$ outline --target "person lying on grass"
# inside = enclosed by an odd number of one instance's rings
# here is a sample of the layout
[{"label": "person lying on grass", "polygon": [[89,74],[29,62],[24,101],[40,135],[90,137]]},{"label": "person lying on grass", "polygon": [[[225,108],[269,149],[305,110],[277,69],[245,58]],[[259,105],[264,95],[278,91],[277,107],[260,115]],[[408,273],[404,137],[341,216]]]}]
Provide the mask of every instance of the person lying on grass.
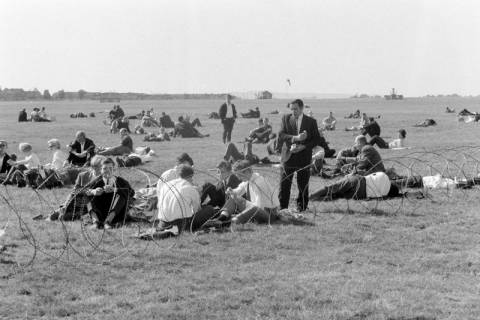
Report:
[{"label": "person lying on grass", "polygon": [[215,215],[215,210],[211,205],[201,206],[201,197],[197,187],[193,183],[194,169],[188,165],[179,165],[177,169],[179,177],[162,184],[157,192],[158,204],[158,229],[162,231],[168,230],[171,235],[178,235],[180,232],[188,230],[194,231],[200,228],[210,219]]},{"label": "person lying on grass", "polygon": [[230,222],[240,224],[246,223],[251,221],[259,223],[269,223],[279,220],[278,209],[280,205],[278,197],[278,189],[270,184],[264,177],[257,173],[254,173],[250,162],[246,160],[237,161],[233,166],[233,173],[242,181],[236,189],[228,188],[225,193],[229,197],[224,206],[220,209],[220,213],[219,217],[206,223],[204,227],[215,227]]},{"label": "person lying on grass", "polygon": [[159,132],[158,134],[153,133],[149,133],[144,136],[144,141],[160,142],[165,141],[170,141],[170,137],[168,133],[166,131],[164,127],[160,127]]},{"label": "person lying on grass", "polygon": [[107,148],[105,150],[101,151],[98,152],[99,155],[108,156],[116,156],[120,155],[129,154],[133,152],[133,142],[126,129],[124,128],[123,127],[120,131],[121,140],[121,144],[118,146]]},{"label": "person lying on grass", "polygon": [[179,116],[177,124],[176,123],[175,126],[173,135],[174,137],[179,136],[185,138],[202,138],[210,136],[208,134],[204,135],[202,134],[195,128],[193,126],[190,122],[184,119],[183,116]]},{"label": "person lying on grass", "polygon": [[310,201],[329,201],[343,198],[344,199],[364,200],[370,198],[394,197],[399,195],[399,190],[396,185],[391,183],[387,175],[383,172],[375,172],[375,173],[364,176],[356,174],[348,175],[343,178],[339,181],[327,186],[323,187],[309,196]]},{"label": "person lying on grass", "polygon": [[116,160],[118,167],[134,167],[152,161],[155,154],[154,150],[151,150],[150,147],[141,147],[136,149],[135,153],[132,153],[128,155],[125,155],[121,157],[117,157]]},{"label": "person lying on grass", "polygon": [[133,201],[134,191],[125,179],[113,175],[114,167],[113,159],[107,158],[101,162],[101,176],[97,178],[91,183],[86,191],[86,196],[92,196],[90,213],[92,220],[92,228],[101,228],[110,229],[117,225],[123,225],[127,215],[128,208]]},{"label": "person lying on grass", "polygon": [[383,149],[404,148],[405,146],[406,130],[402,129],[401,128],[398,132],[398,138],[391,141],[391,142],[387,143],[384,139],[379,136],[373,136],[369,142],[367,143],[372,146],[376,145],[380,148]]}]

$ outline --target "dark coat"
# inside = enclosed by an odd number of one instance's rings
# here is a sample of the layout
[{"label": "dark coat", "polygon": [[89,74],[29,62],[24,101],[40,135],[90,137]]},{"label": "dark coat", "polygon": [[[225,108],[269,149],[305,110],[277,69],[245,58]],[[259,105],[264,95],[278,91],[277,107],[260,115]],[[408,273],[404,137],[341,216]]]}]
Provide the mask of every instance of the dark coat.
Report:
[{"label": "dark coat", "polygon": [[362,134],[364,135],[368,134],[371,137],[376,136],[380,136],[381,130],[379,125],[376,121],[372,121],[362,129]]},{"label": "dark coat", "polygon": [[[220,108],[219,111],[219,115],[222,122],[226,119],[227,109],[227,104],[225,103],[223,103]],[[237,114],[235,105],[231,103],[232,109],[233,118],[235,119],[237,118]]]},{"label": "dark coat", "polygon": [[[90,139],[86,138],[85,144],[84,146],[85,150],[89,150],[86,158],[80,158],[71,153],[69,155],[67,159],[67,161],[74,165],[81,166],[85,165],[94,155],[95,153],[95,146],[94,142]],[[81,151],[81,146],[79,142],[75,141],[71,146],[73,151],[77,152],[75,153],[80,153]]]},{"label": "dark coat", "polygon": [[282,156],[281,162],[292,167],[303,167],[309,165],[312,159],[312,151],[319,141],[319,134],[316,120],[304,114],[301,125],[298,131],[299,132],[307,131],[307,138],[303,141],[294,143],[304,145],[305,149],[297,153],[291,154],[288,151],[292,144],[292,138],[297,135],[296,129],[296,121],[293,114],[286,114],[282,117],[281,128],[278,134],[277,152],[281,152]]},{"label": "dark coat", "polygon": [[[134,191],[126,180],[120,177],[114,177],[115,181],[114,184],[118,191],[116,194],[118,195],[126,201],[126,207],[133,201]],[[114,193],[104,193],[98,196],[93,196],[91,201],[94,208],[100,212],[108,213],[111,207],[114,195]],[[89,189],[104,188],[105,184],[101,176],[96,179],[89,185]]]},{"label": "dark coat", "polygon": [[28,120],[27,112],[22,110],[22,111],[19,112],[18,121],[19,122],[27,122]]},{"label": "dark coat", "polygon": [[385,168],[381,157],[377,150],[373,146],[369,145],[362,146],[362,148],[358,157],[358,162],[355,168],[356,173],[364,176],[370,174],[377,172],[385,172]]},{"label": "dark coat", "polygon": [[225,192],[228,187],[233,189],[237,188],[241,181],[236,175],[232,174],[224,181],[220,181],[214,186],[213,184],[209,183],[204,184],[202,188],[201,202],[203,203],[209,195],[210,201],[206,204],[208,205],[221,207],[225,204],[226,196]]},{"label": "dark coat", "polygon": [[9,155],[5,153],[2,164],[1,162],[0,165],[0,173],[8,173],[12,167],[6,162],[11,159]]}]

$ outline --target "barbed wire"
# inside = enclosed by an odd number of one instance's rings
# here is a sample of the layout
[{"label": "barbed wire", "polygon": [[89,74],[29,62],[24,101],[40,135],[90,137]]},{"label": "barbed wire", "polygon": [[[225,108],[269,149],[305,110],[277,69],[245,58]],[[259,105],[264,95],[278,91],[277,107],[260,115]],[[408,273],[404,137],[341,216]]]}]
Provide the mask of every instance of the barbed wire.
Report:
[{"label": "barbed wire", "polygon": [[[2,186],[0,190],[0,204],[5,210],[0,222],[5,232],[12,236],[17,231],[25,245],[32,249],[28,256],[24,254],[14,260],[12,272],[19,272],[34,265],[40,253],[49,259],[51,264],[61,263],[76,268],[81,268],[82,264],[109,264],[128,255],[142,255],[153,245],[158,250],[168,250],[176,245],[174,241],[170,246],[155,238],[150,241],[139,241],[137,236],[145,230],[155,228],[156,206],[150,213],[150,220],[124,221],[118,230],[89,230],[84,223],[60,220],[47,225],[31,219],[40,215],[45,217],[62,205],[68,206],[63,197],[66,189],[35,189],[27,188],[16,190],[11,186]],[[354,213],[378,215],[413,215],[420,208],[427,205],[433,201],[437,203],[448,203],[468,198],[469,192],[467,188],[476,183],[480,172],[480,146],[461,146],[449,148],[409,150],[397,156],[394,150],[382,160],[386,168],[394,168],[394,174],[402,178],[398,188],[403,192],[401,197],[391,198],[311,202],[308,211],[291,217],[302,218],[312,223],[324,214],[333,213]],[[161,171],[142,167],[116,168],[115,175],[124,178],[131,183],[136,190],[147,187],[153,188],[161,178]],[[435,175],[455,181],[464,188],[456,188],[451,185],[435,190],[421,187],[420,199],[409,197],[409,191],[415,190],[407,183],[409,179]],[[281,166],[258,166],[253,169],[279,190]],[[219,183],[219,177],[210,169],[204,169],[195,166],[194,183],[199,186],[206,182]],[[342,178],[324,179],[314,176],[310,179],[310,193],[316,189],[337,182]],[[178,201],[184,201],[183,196],[175,187],[163,181],[168,188],[178,196]],[[231,232],[242,231],[242,226],[231,225],[227,230]],[[74,195],[85,191],[89,186],[73,191]],[[292,192],[289,200],[294,204],[296,192]],[[192,216],[192,212],[182,212],[182,216],[187,218]],[[183,226],[185,230],[194,231],[191,224]],[[292,190],[297,190],[296,180],[292,180]],[[276,194],[263,194],[267,197],[276,197]],[[311,170],[309,165],[298,170]],[[197,242],[198,234],[190,239]],[[18,230],[13,230],[15,219]],[[270,219],[266,225],[272,227]],[[249,220],[255,217],[256,211]],[[73,195],[72,201],[77,201]]]}]

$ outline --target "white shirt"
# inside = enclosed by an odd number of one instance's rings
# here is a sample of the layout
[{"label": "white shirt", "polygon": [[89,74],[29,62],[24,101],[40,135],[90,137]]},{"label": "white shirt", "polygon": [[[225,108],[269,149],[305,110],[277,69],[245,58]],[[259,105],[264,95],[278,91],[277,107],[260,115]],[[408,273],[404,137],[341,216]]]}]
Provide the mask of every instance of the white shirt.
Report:
[{"label": "white shirt", "polygon": [[382,197],[387,195],[390,190],[391,185],[390,181],[388,177],[385,173],[381,172],[378,172],[365,176],[366,184],[366,192],[367,198],[377,198]]},{"label": "white shirt", "polygon": [[296,134],[299,134],[300,132],[301,125],[303,118],[303,113],[301,114],[300,115],[297,120],[297,130]]},{"label": "white shirt", "polygon": [[34,169],[39,168],[41,164],[39,159],[37,155],[35,153],[31,153],[30,155],[25,157],[25,159],[17,162],[17,164],[24,164],[27,168],[28,169]]},{"label": "white shirt", "polygon": [[401,148],[405,147],[405,145],[404,140],[406,139],[402,139],[398,138],[400,139],[396,139],[390,142],[389,143],[389,148]]},{"label": "white shirt", "polygon": [[160,177],[158,184],[168,182],[175,179],[179,178],[178,174],[177,173],[177,166],[174,167],[174,168],[167,170],[161,175],[161,179]]},{"label": "white shirt", "polygon": [[80,148],[80,153],[82,153],[84,151],[85,141],[84,143],[80,143],[81,149]]},{"label": "white shirt", "polygon": [[247,182],[245,181],[240,183],[238,187],[232,191],[239,196],[241,196],[247,193],[247,184],[249,187],[250,201],[256,206],[260,208],[275,208],[280,206],[278,196],[278,192],[277,188],[273,187],[266,179],[257,173],[253,173],[251,179]]},{"label": "white shirt", "polygon": [[1,155],[0,158],[0,170],[1,168],[2,170],[3,162],[5,155]]},{"label": "white shirt", "polygon": [[60,150],[56,150],[53,155],[52,163],[51,164],[47,164],[46,167],[47,167],[54,170],[59,170],[63,168],[63,165],[67,158],[67,156],[64,152]]},{"label": "white shirt", "polygon": [[226,116],[224,117],[229,118],[233,118],[233,109],[232,104],[227,104],[227,109]]},{"label": "white shirt", "polygon": [[165,222],[169,222],[183,218],[189,218],[201,209],[200,194],[197,188],[185,179],[178,178],[162,184],[157,188],[158,206],[158,219]]}]

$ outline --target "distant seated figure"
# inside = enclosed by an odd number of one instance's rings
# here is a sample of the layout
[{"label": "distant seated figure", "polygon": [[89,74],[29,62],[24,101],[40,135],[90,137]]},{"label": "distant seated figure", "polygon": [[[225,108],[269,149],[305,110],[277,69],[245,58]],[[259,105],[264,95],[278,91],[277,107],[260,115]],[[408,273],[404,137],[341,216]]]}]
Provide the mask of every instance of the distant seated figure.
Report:
[{"label": "distant seated figure", "polygon": [[133,152],[133,142],[126,129],[122,128],[120,131],[121,141],[120,145],[118,146],[107,148],[103,151],[99,151],[98,154],[104,156],[116,156],[120,155],[129,154]]},{"label": "distant seated figure", "polygon": [[19,112],[18,118],[18,122],[27,122],[28,120],[28,116],[25,108],[23,109]]},{"label": "distant seated figure", "polygon": [[402,129],[401,128],[398,132],[398,138],[393,140],[392,141],[388,143],[383,139],[379,136],[373,136],[369,142],[367,143],[373,146],[376,145],[380,148],[383,149],[404,148],[405,146],[406,130]]},{"label": "distant seated figure", "polygon": [[253,143],[268,143],[270,139],[273,139],[277,136],[274,134],[272,134],[272,127],[269,123],[269,119],[267,118],[260,118],[258,122],[259,126],[251,131],[250,132],[248,138],[247,136],[247,141],[249,141]]},{"label": "distant seated figure", "polygon": [[477,114],[469,111],[470,110],[465,109],[461,110],[458,114],[458,116],[473,116]]},{"label": "distant seated figure", "polygon": [[75,138],[75,141],[68,146],[68,150],[69,154],[67,161],[72,165],[77,166],[81,166],[88,165],[90,159],[94,156],[95,152],[95,144],[91,139],[87,138],[85,132],[81,131],[77,131]]},{"label": "distant seated figure", "polygon": [[204,135],[200,133],[197,129],[192,126],[192,124],[184,119],[182,115],[178,118],[178,122],[175,126],[173,135],[174,137],[179,136],[183,137],[184,138],[200,138],[207,137],[210,135]]},{"label": "distant seated figure", "polygon": [[363,113],[358,126],[354,126],[349,128],[345,128],[345,131],[355,131],[363,129],[363,128],[369,124],[369,119],[366,114],[367,113]]},{"label": "distant seated figure", "polygon": [[348,175],[339,181],[327,186],[323,187],[309,196],[310,201],[330,201],[343,198],[344,199],[364,200],[369,198],[374,199],[389,196],[393,197],[399,195],[399,190],[397,186],[391,183],[387,175],[383,172],[377,172],[364,176],[356,174]]},{"label": "distant seated figure", "polygon": [[120,130],[122,129],[126,129],[128,133],[132,133],[131,132],[129,128],[129,119],[126,117],[125,117],[115,120],[111,123],[111,127],[110,132],[112,133],[116,133]]},{"label": "distant seated figure", "polygon": [[141,126],[144,127],[154,127],[152,126],[160,127],[161,125],[156,119],[152,117],[150,111],[146,111],[142,118],[141,119]]},{"label": "distant seated figure", "polygon": [[347,119],[357,119],[361,117],[361,113],[359,109],[358,109],[354,112],[356,113],[352,113],[347,116],[344,117]]},{"label": "distant seated figure", "polygon": [[437,125],[437,124],[434,119],[425,119],[425,120],[421,122],[414,125],[412,126],[417,127],[426,127],[433,126]]},{"label": "distant seated figure", "polygon": [[209,119],[220,119],[220,117],[218,113],[219,112],[211,112],[209,115]]},{"label": "distant seated figure", "polygon": [[335,130],[336,124],[336,118],[334,117],[332,112],[330,110],[329,116],[323,119],[322,123],[324,127],[324,129],[329,131],[331,130]]},{"label": "distant seated figure", "polygon": [[368,119],[368,123],[365,124],[361,129],[361,134],[364,135],[369,135],[370,137],[379,136],[380,136],[381,130],[381,129],[378,123],[377,122],[373,117],[371,117]]},{"label": "distant seated figure", "polygon": [[109,113],[110,122],[121,119],[125,116],[125,114],[123,110],[120,106],[121,105],[114,105],[112,110]]},{"label": "distant seated figure", "polygon": [[175,126],[174,122],[171,119],[169,115],[168,115],[164,112],[162,112],[162,115],[159,120],[160,124],[161,127],[168,128],[174,128]]},{"label": "distant seated figure", "polygon": [[93,223],[92,227],[110,229],[118,224],[123,225],[125,221],[127,212],[130,205],[133,201],[134,195],[134,191],[125,179],[113,175],[114,167],[114,163],[112,159],[108,158],[102,161],[101,170],[101,176],[92,183],[86,193],[87,195],[92,196],[90,213],[92,218]]},{"label": "distant seated figure", "polygon": [[39,122],[40,120],[40,114],[39,116],[40,109],[35,107],[34,109],[33,107],[33,110],[30,115],[30,118],[32,122]]},{"label": "distant seated figure", "polygon": [[455,113],[455,109],[454,108],[452,109],[447,106],[445,112],[448,113]]},{"label": "distant seated figure", "polygon": [[51,122],[51,120],[46,113],[46,108],[44,107],[42,107],[41,112],[40,110],[38,114],[39,118],[38,121],[43,122]]}]

